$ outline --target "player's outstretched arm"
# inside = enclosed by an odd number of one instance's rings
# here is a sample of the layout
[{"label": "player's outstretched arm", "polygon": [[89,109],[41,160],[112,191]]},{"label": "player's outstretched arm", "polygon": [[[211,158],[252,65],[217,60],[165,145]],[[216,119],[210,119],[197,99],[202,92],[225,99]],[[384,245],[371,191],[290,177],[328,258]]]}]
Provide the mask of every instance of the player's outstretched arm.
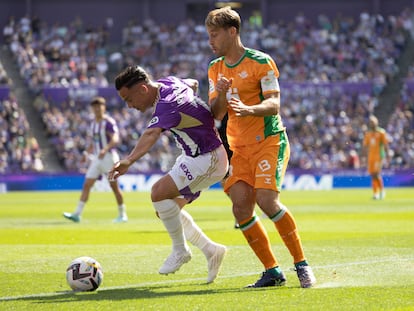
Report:
[{"label": "player's outstretched arm", "polygon": [[128,156],[120,161],[116,163],[110,171],[108,175],[109,180],[113,180],[126,173],[131,165],[136,161],[146,154],[150,149],[156,142],[160,136],[162,129],[160,128],[151,128],[146,130],[139,139],[136,144],[134,148]]}]

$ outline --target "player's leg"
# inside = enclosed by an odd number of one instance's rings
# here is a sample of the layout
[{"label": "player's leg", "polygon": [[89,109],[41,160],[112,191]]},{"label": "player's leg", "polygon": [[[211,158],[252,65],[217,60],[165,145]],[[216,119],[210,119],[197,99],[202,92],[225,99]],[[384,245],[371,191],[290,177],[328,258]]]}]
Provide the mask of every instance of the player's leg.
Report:
[{"label": "player's leg", "polygon": [[181,221],[181,208],[174,199],[180,195],[177,187],[170,175],[168,174],[164,176],[153,185],[151,192],[151,200],[158,216],[163,223],[172,241],[172,251],[168,258],[164,262],[163,266],[159,269],[159,273],[164,274],[174,273],[176,271],[185,263],[191,259],[191,252],[186,242],[183,227]]},{"label": "player's leg", "polygon": [[207,283],[213,282],[216,278],[218,274],[223,260],[225,256],[226,250],[225,246],[215,242],[210,239],[201,229],[195,222],[190,214],[184,210],[181,210],[181,221],[183,226],[186,239],[192,244],[201,250],[205,256],[207,260],[208,266],[208,272]]},{"label": "player's leg", "polygon": [[63,214],[64,217],[74,222],[80,222],[81,218],[81,214],[82,214],[85,207],[86,202],[88,201],[90,192],[92,187],[96,181],[96,178],[86,178],[84,182],[82,190],[79,201],[75,210],[73,213],[65,212]]},{"label": "player's leg", "polygon": [[[178,164],[173,167],[170,174],[178,188],[181,196],[175,200],[177,201],[181,200],[180,206],[184,206],[185,203],[194,201],[199,195],[202,190],[206,189],[213,184],[218,182],[223,179],[228,169],[228,162],[225,156],[225,150],[222,146],[211,152],[194,158],[181,156],[177,161]],[[226,252],[225,246],[214,242],[204,233],[187,212],[182,210],[181,213],[181,219],[185,234],[186,239],[201,250],[206,257],[208,265],[208,272],[207,283],[213,282],[217,276],[222,262]]]},{"label": "player's leg", "polygon": [[[109,181],[110,186],[115,197],[117,204],[118,213],[118,217],[113,220],[114,223],[122,223],[128,221],[128,217],[126,211],[126,206],[124,203],[123,195],[117,180]],[[107,173],[111,170],[115,163],[119,161],[119,155],[115,152],[108,152],[101,161],[101,171],[107,179]]]},{"label": "player's leg", "polygon": [[379,174],[380,168],[380,160],[378,159],[370,159],[368,163],[368,171],[371,177],[371,185],[373,193],[373,199],[376,200],[380,199],[380,192],[383,188],[382,181],[382,179]]},{"label": "player's leg", "polygon": [[311,287],[316,281],[312,271],[306,260],[295,220],[291,213],[279,200],[280,193],[290,154],[289,142],[285,133],[281,133],[280,135],[267,139],[256,154],[257,169],[255,186],[257,192],[256,199],[259,206],[274,223],[283,241],[293,258],[293,261],[302,287]]},{"label": "player's leg", "polygon": [[118,217],[113,220],[114,223],[119,223],[126,222],[128,221],[128,217],[126,211],[126,205],[124,204],[123,195],[117,180],[109,182],[111,188],[115,196],[118,208]]},{"label": "player's leg", "polygon": [[376,172],[375,173],[375,177],[377,184],[377,199],[384,199],[385,197],[384,183],[383,180],[381,173],[382,169],[382,161],[381,159],[378,163],[378,168]]},{"label": "player's leg", "polygon": [[240,229],[247,241],[249,245],[263,265],[265,270],[261,278],[255,283],[248,285],[248,287],[257,287],[280,286],[285,284],[286,279],[279,267],[278,262],[272,251],[270,241],[266,231],[259,218],[254,214],[255,200],[255,194],[253,188],[243,181],[238,181],[228,189],[233,205],[233,214],[240,226]]}]

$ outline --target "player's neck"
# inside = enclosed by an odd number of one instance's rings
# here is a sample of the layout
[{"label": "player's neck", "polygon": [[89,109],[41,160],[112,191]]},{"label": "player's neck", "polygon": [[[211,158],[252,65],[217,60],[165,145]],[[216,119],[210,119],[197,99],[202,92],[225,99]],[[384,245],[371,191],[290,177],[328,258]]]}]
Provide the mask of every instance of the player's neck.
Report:
[{"label": "player's neck", "polygon": [[101,122],[104,118],[104,116],[102,115],[96,115],[95,118],[96,123],[97,122]]},{"label": "player's neck", "polygon": [[245,49],[243,45],[239,45],[235,48],[234,48],[232,52],[225,56],[225,61],[227,65],[234,65],[240,62],[243,57],[244,57],[245,53]]},{"label": "player's neck", "polygon": [[155,98],[153,103],[152,106],[155,106],[158,102],[160,98],[160,89],[161,85],[158,83],[154,83],[153,88],[154,86],[155,92]]}]

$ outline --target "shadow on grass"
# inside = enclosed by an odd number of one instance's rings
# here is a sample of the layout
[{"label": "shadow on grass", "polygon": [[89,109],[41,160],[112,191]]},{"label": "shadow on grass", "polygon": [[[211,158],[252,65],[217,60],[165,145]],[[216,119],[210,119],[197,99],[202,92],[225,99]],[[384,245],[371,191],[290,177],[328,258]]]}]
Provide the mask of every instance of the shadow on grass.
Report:
[{"label": "shadow on grass", "polygon": [[[210,288],[206,283],[205,288],[191,289],[184,289],[180,290],[180,285],[169,286],[133,287],[126,288],[104,289],[93,292],[71,292],[69,291],[35,295],[16,297],[11,297],[2,301],[16,301],[24,301],[39,304],[46,304],[51,303],[55,304],[80,301],[118,301],[134,299],[151,299],[166,298],[176,296],[199,296],[208,294],[210,295],[236,292],[240,292],[246,289],[238,287],[232,288]],[[181,285],[184,287],[188,288],[188,285]]]}]

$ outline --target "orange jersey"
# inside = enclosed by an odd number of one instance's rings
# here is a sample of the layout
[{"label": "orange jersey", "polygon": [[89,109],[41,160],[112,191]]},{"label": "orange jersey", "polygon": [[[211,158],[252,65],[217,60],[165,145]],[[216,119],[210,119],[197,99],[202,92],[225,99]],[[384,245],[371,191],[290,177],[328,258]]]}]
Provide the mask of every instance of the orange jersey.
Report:
[{"label": "orange jersey", "polygon": [[385,130],[383,128],[377,127],[375,131],[367,131],[365,134],[363,144],[368,150],[368,160],[369,162],[373,161],[377,161],[383,159],[385,156],[385,152],[384,145],[388,144],[388,140],[387,139]]},{"label": "orange jersey", "polygon": [[[232,97],[238,98],[246,105],[250,106],[259,104],[264,100],[266,95],[280,91],[278,80],[279,74],[278,68],[272,58],[268,55],[262,52],[252,49],[246,49],[243,57],[239,62],[231,66],[225,63],[224,57],[217,58],[210,63],[208,71],[209,85],[209,99],[215,99],[218,95],[215,86],[220,78],[224,76],[229,79],[233,79],[232,85],[227,94],[228,101]],[[267,137],[281,132],[285,129],[279,114],[270,116],[263,117],[251,116],[237,117],[230,108],[228,111],[227,136],[230,147],[244,146],[262,141]]]}]

